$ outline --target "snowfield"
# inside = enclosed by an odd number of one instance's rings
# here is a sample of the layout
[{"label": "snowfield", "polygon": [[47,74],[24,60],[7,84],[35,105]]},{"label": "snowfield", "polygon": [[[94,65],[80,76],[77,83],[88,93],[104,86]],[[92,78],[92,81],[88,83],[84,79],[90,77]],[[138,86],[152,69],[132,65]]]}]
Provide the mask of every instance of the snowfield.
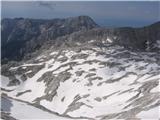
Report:
[{"label": "snowfield", "polygon": [[[27,62],[19,66],[15,66],[7,69],[15,75],[1,75],[2,82],[1,84],[2,92],[11,98],[2,98],[3,105],[2,108],[5,112],[9,112],[12,117],[19,119],[72,119],[91,119],[95,120],[112,119],[151,119],[158,120],[160,117],[159,108],[160,100],[159,96],[160,94],[159,90],[160,72],[160,57],[158,53],[140,52],[132,52],[119,46],[110,46],[102,48],[94,47],[89,48],[85,47],[78,50],[73,48],[56,51],[48,50],[48,54],[38,56],[34,59],[34,63]],[[23,101],[33,104],[43,106],[50,111],[59,114],[60,116],[47,112],[42,109],[33,106],[20,101]],[[9,111],[5,110],[7,100],[11,104],[12,104]],[[108,44],[113,42],[108,38]],[[15,81],[12,76],[18,76]],[[95,41],[92,39],[91,43]],[[23,111],[19,110],[23,108]],[[13,99],[18,99],[18,101]]]},{"label": "snowfield", "polygon": [[33,120],[37,119],[50,120],[48,119],[63,120],[72,120],[68,118],[61,117],[57,115],[47,112],[37,108],[26,103],[14,100],[6,97],[2,97],[2,104],[1,108],[4,113],[10,113],[10,117],[11,116],[17,119],[35,119]]}]

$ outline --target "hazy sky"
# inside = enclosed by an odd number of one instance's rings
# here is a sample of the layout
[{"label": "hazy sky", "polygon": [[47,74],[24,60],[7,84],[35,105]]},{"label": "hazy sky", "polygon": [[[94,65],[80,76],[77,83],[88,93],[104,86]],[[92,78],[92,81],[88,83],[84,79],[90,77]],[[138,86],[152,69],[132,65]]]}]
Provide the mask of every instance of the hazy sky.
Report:
[{"label": "hazy sky", "polygon": [[83,15],[87,15],[93,18],[94,21],[100,25],[105,26],[142,26],[153,23],[160,20],[160,1],[142,1],[138,2],[134,1],[133,2],[125,1],[118,1],[120,2],[112,1],[103,1],[99,2],[97,1],[87,2],[83,1],[77,2],[70,1],[66,2],[62,2],[62,1],[58,2],[54,1],[55,2],[39,2],[35,1],[37,2],[2,2],[2,18],[13,18],[17,17],[32,18],[41,18],[45,19],[58,18],[63,18],[67,17]]}]

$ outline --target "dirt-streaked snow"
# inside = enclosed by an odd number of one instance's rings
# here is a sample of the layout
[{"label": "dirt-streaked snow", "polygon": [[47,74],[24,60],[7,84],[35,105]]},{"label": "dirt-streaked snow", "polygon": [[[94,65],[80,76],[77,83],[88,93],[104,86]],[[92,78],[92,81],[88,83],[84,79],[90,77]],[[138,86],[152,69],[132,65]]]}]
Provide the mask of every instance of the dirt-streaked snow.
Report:
[{"label": "dirt-streaked snow", "polygon": [[[151,109],[152,105],[158,104],[159,85],[160,75],[160,66],[156,58],[150,57],[158,54],[154,53],[148,53],[140,52],[135,53],[118,46],[113,46],[106,48],[96,48],[80,50],[79,52],[70,49],[66,50],[58,51],[53,51],[49,54],[44,56],[42,55],[36,58],[39,59],[45,58],[42,62],[38,60],[38,63],[26,63],[14,68],[12,67],[9,69],[12,71],[16,71],[20,67],[25,69],[37,66],[44,65],[39,71],[33,74],[33,76],[27,76],[27,80],[22,81],[20,75],[15,74],[21,82],[19,86],[16,86],[14,90],[9,92],[3,91],[5,93],[10,97],[29,102],[34,103],[37,98],[39,99],[38,104],[43,106],[52,111],[62,115],[68,115],[72,117],[84,117],[96,119],[102,118],[104,116],[116,118],[119,115],[129,119],[127,115],[131,115],[128,113],[133,109],[135,113],[132,117],[136,118],[137,116],[141,118],[152,118],[152,116],[147,116],[153,113],[152,109],[147,111],[150,113],[145,114],[142,110],[147,108]],[[11,87],[7,86],[9,78],[5,76],[2,76],[3,81],[2,84],[2,88],[11,89]],[[14,101],[13,101],[15,112],[22,105]],[[30,106],[26,106],[24,103],[25,110],[31,109],[33,113],[37,111],[34,109]],[[50,77],[52,76],[44,77],[43,75],[48,72],[52,72],[51,73],[55,78]],[[35,71],[31,69],[26,72],[26,70],[24,74],[30,74]],[[16,113],[12,113],[13,117],[16,114],[20,114],[20,111]],[[43,116],[47,116],[42,114],[39,118],[43,118]],[[154,112],[158,111],[158,109],[154,109]],[[41,81],[37,81],[41,78]],[[50,87],[50,84],[54,86]],[[49,89],[49,92],[45,92]],[[48,99],[46,95],[50,97]],[[155,113],[154,116],[158,116]],[[24,92],[28,90],[29,92]],[[57,84],[57,80],[59,80]],[[51,84],[52,82],[55,84]],[[53,96],[53,92],[55,93]],[[37,115],[41,113],[37,113]]]}]

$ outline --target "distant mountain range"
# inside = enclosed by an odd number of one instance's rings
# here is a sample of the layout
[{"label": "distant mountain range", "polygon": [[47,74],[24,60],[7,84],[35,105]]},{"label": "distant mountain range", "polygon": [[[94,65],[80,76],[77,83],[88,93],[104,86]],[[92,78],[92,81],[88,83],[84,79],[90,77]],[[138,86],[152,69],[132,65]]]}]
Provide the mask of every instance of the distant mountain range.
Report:
[{"label": "distant mountain range", "polygon": [[[2,23],[2,29],[1,33],[2,37],[1,43],[2,42],[1,46],[2,52],[2,63],[6,61],[7,60],[20,60],[24,58],[28,53],[31,53],[41,48],[46,42],[51,41],[52,45],[61,44],[59,40],[59,38],[57,42],[56,39],[60,37],[65,36],[65,39],[72,38],[73,38],[73,42],[79,40],[77,41],[82,41],[84,42],[91,39],[100,38],[99,40],[106,39],[108,37],[112,39],[114,43],[117,43],[126,47],[134,49],[144,50],[148,49],[146,43],[149,43],[150,50],[153,50],[158,49],[154,47],[154,45],[160,36],[160,22],[155,23],[151,25],[141,28],[132,28],[128,27],[122,28],[109,28],[109,29],[98,26],[90,17],[86,16],[80,16],[76,17],[63,19],[53,19],[49,20],[35,19],[26,19],[22,18],[8,19],[7,18],[2,20],[1,25]],[[65,42],[69,42],[67,41],[65,40]]]}]

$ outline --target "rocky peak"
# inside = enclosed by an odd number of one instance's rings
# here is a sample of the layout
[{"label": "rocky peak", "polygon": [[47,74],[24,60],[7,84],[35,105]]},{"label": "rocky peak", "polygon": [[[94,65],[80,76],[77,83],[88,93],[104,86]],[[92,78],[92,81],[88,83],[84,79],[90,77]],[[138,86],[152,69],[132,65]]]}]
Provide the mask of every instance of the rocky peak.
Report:
[{"label": "rocky peak", "polygon": [[91,28],[98,27],[98,25],[88,16],[77,16],[79,17],[74,17],[67,19],[66,20],[66,24],[69,25],[73,26],[74,27],[83,26],[89,29]]},{"label": "rocky peak", "polygon": [[48,20],[36,19],[18,18],[12,19],[3,19],[2,22],[2,59],[7,58],[7,59],[16,60],[23,58],[24,54],[28,53],[33,52],[39,48],[47,41],[56,39],[56,38],[61,36],[68,35],[74,32],[83,30],[84,31],[94,28],[99,26],[89,17],[87,16],[79,16],[77,17],[72,17],[64,19],[52,19]]}]

